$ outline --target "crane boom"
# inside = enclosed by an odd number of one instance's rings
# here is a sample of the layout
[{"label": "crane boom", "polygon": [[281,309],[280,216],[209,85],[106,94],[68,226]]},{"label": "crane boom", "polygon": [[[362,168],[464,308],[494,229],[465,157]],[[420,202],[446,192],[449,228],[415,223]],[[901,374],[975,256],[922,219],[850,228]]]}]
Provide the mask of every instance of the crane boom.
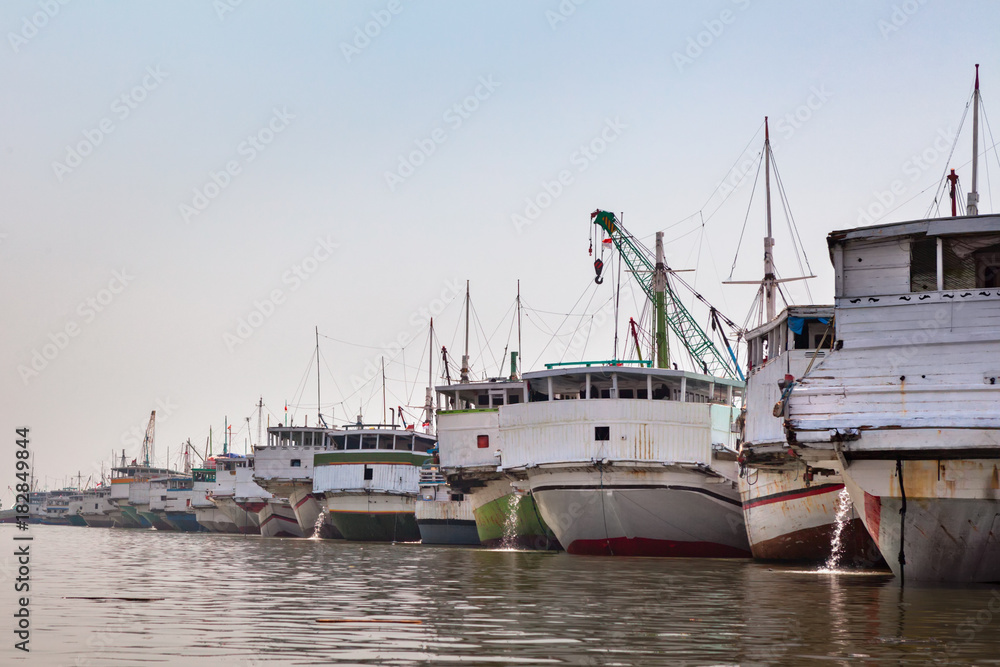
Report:
[{"label": "crane boom", "polygon": [[[654,262],[649,250],[624,228],[613,212],[598,210],[591,215],[593,224],[599,225],[615,246],[631,272],[648,297],[657,307],[658,330],[656,334],[657,346],[663,348],[663,354],[657,349],[657,359],[661,368],[665,365],[667,338],[665,328],[661,329],[664,320],[676,337],[685,347],[694,359],[702,364],[702,369],[706,374],[743,380],[743,374],[732,357],[721,352],[681,302],[666,278],[669,269]],[[662,291],[656,290],[662,286]]]}]

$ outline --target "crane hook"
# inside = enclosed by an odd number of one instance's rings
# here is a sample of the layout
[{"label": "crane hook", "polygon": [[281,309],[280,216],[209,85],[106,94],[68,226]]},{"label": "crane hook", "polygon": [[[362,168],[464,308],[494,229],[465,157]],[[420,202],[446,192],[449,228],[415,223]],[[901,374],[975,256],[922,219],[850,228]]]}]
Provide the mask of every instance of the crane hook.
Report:
[{"label": "crane hook", "polygon": [[601,275],[604,265],[602,259],[595,259],[594,266],[596,274],[595,283],[599,285],[603,283],[603,279]]}]

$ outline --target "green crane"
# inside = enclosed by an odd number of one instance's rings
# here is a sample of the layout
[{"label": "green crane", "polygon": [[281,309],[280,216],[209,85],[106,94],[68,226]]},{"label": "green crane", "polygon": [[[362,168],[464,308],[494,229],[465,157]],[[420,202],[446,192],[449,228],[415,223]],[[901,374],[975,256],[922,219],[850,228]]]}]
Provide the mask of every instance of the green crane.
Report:
[{"label": "green crane", "polygon": [[[597,209],[591,216],[592,223],[599,226],[615,246],[628,267],[655,307],[656,319],[656,365],[660,368],[669,368],[669,350],[667,326],[682,343],[694,359],[698,361],[706,374],[741,380],[745,379],[731,347],[726,343],[728,355],[721,352],[684,306],[671,287],[667,278],[668,269],[663,258],[662,233],[657,234],[655,263],[649,250],[624,228],[613,213]],[[597,283],[601,282],[600,274],[603,264],[599,258],[594,264],[598,274]],[[718,316],[713,308],[712,313],[715,324]]]}]

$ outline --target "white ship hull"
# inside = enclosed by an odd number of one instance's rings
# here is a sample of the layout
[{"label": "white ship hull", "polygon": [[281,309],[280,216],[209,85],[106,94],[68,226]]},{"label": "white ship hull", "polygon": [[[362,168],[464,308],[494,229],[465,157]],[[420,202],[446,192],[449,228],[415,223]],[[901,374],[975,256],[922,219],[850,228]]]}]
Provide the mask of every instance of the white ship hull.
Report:
[{"label": "white ship hull", "polygon": [[[738,481],[750,546],[754,557],[763,560],[811,562],[828,562],[833,554],[832,546],[839,533],[839,552],[835,560],[838,565],[873,566],[881,561],[880,555],[846,493],[842,475],[817,476],[811,483],[803,479],[803,469],[783,471],[779,470],[748,469],[746,475]],[[816,465],[825,468],[839,468],[839,462],[824,462]],[[838,532],[837,514],[842,508],[844,512]]]},{"label": "white ship hull", "polygon": [[248,511],[241,507],[232,496],[214,496],[210,499],[215,503],[217,508],[221,510],[235,527],[235,532],[242,534],[260,534],[259,519],[257,513]]},{"label": "white ship hull", "polygon": [[480,545],[480,541],[471,500],[469,496],[463,496],[461,500],[454,500],[450,489],[444,485],[427,485],[421,487],[421,497],[416,501],[415,516],[423,544],[472,545]]},{"label": "white ship hull", "polygon": [[210,507],[196,506],[194,509],[197,522],[208,531],[218,533],[237,533],[238,529],[235,523],[220,509],[214,505]]},{"label": "white ship hull", "polygon": [[265,537],[292,537],[297,538],[304,537],[304,533],[300,527],[291,506],[287,500],[281,499],[269,499],[267,504],[261,512],[260,534]]},{"label": "white ship hull", "polygon": [[336,539],[341,537],[337,530],[328,519],[327,513],[320,500],[312,492],[312,485],[294,484],[288,499],[300,528],[306,537],[312,537],[319,526],[320,538]]},{"label": "white ship hull", "polygon": [[1000,485],[997,459],[984,460],[902,461],[903,486],[906,496],[906,512],[901,514],[902,497],[895,461],[867,460],[853,462],[845,472],[845,480],[857,510],[894,574],[908,579],[931,582],[1000,582]]},{"label": "white ship hull", "polygon": [[751,557],[738,494],[731,481],[693,472],[604,471],[590,469],[571,472],[529,472],[528,476],[533,495],[543,518],[568,553],[593,555],[680,557]]}]

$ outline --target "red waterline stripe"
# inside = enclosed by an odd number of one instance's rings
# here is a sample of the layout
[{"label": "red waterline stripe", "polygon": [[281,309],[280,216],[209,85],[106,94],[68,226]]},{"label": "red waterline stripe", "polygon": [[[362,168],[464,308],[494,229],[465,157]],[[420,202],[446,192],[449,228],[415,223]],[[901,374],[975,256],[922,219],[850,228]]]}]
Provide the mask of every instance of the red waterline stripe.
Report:
[{"label": "red waterline stripe", "polygon": [[788,491],[761,497],[743,504],[743,508],[751,508],[768,504],[828,493],[838,492],[844,488],[844,484],[831,483],[795,491]]},{"label": "red waterline stripe", "polygon": [[290,523],[295,523],[297,526],[297,520],[292,519],[273,513],[267,517],[261,524],[262,526],[266,524],[273,519],[277,518],[278,519],[283,520]]}]

